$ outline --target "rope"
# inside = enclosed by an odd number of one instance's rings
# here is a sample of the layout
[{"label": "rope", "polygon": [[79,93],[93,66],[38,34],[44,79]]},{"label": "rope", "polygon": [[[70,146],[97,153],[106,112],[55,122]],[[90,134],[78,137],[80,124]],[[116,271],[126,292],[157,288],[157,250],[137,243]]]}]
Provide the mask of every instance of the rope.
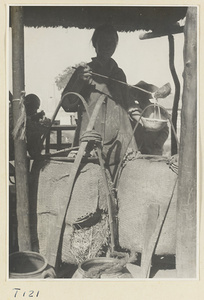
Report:
[{"label": "rope", "polygon": [[113,252],[115,248],[114,231],[113,218],[112,207],[112,203],[114,200],[110,191],[109,188],[106,175],[104,164],[102,157],[102,153],[101,151],[102,143],[101,145],[102,139],[102,138],[101,134],[94,130],[90,130],[85,132],[84,133],[80,139],[81,142],[88,142],[86,143],[94,142],[95,146],[97,147],[96,149],[98,156],[104,183],[105,193],[106,191],[107,203],[108,207],[109,225],[110,229],[111,247],[111,253]]},{"label": "rope", "polygon": [[178,175],[178,159],[179,161],[178,156],[178,154],[177,154],[173,156],[172,156],[170,160],[167,164],[168,164],[170,169],[175,173]]},{"label": "rope", "polygon": [[26,112],[25,108],[24,101],[25,92],[23,91],[22,90],[20,99],[13,99],[12,102],[19,102],[19,116],[15,126],[12,135],[13,133],[13,138],[16,139],[24,140],[26,136]]},{"label": "rope", "polygon": [[110,232],[111,240],[111,252],[113,252],[115,247],[114,234],[113,215],[112,210],[112,206],[111,202],[113,202],[114,201],[110,190],[109,189],[109,188],[105,171],[104,162],[103,162],[101,149],[102,145],[101,146],[102,139],[101,134],[94,130],[90,130],[85,132],[84,133],[80,139],[81,142],[88,142],[86,143],[94,142],[95,146],[97,147],[96,149],[98,156],[102,174],[103,178],[105,191],[106,193],[108,209],[109,221]]},{"label": "rope", "polygon": [[85,133],[81,136],[80,141],[83,142],[88,142],[93,141],[97,143],[101,143],[102,142],[102,138],[100,134],[96,131],[94,130],[89,131],[83,132]]}]

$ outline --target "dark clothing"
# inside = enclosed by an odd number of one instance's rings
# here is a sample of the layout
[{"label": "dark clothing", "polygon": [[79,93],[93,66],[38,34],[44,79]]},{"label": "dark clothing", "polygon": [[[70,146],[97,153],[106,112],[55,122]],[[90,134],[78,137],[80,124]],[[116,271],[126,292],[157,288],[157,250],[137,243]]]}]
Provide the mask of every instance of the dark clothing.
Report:
[{"label": "dark clothing", "polygon": [[[163,146],[168,137],[169,133],[169,129],[167,125],[159,131],[155,132],[146,130],[140,123],[135,133],[135,138],[137,143],[138,149],[142,154],[158,155],[162,155],[163,153]],[[133,126],[135,125],[134,123]]]},{"label": "dark clothing", "polygon": [[[129,106],[130,106],[127,86],[109,79],[103,78],[93,74],[91,85],[81,79],[77,75],[78,69],[77,69],[68,83],[62,95],[69,91],[77,92],[84,97],[88,106],[89,115],[91,115],[98,99],[102,94],[106,95],[106,101],[102,105],[96,119],[94,129],[101,134],[103,142],[103,152],[106,158],[105,161],[108,166],[117,165],[124,156],[130,141],[130,148],[136,149],[136,145],[133,137],[132,141],[131,143],[132,133],[132,128],[127,111]],[[93,58],[91,62],[88,64],[93,72],[121,81],[126,82],[126,78],[124,72],[120,69],[115,61],[111,58],[105,65],[100,63],[97,58]],[[75,110],[78,111],[78,121],[74,144],[77,145],[80,143],[80,138],[86,130],[89,120],[83,105],[77,101],[73,96],[69,98],[72,103],[71,111]]]}]

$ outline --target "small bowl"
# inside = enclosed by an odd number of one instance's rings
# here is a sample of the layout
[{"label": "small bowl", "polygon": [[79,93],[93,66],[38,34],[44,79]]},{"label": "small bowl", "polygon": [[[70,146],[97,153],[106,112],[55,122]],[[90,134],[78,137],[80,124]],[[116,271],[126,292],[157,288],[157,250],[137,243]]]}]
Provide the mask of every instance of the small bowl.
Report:
[{"label": "small bowl", "polygon": [[142,117],[141,118],[143,125],[146,129],[146,130],[150,131],[154,131],[155,132],[159,131],[164,128],[167,123],[167,120],[163,119],[158,119]]},{"label": "small bowl", "polygon": [[165,127],[168,121],[168,115],[166,111],[161,107],[156,104],[154,107],[153,105],[148,107],[147,108],[141,118],[143,125],[147,131],[152,131],[156,132],[161,130],[161,129]]}]

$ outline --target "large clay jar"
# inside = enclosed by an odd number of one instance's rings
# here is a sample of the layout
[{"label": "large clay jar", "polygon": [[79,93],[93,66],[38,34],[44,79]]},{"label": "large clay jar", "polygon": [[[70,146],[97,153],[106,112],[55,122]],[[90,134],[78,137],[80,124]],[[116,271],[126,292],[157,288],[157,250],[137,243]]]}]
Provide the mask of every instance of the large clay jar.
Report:
[{"label": "large clay jar", "polygon": [[9,278],[15,279],[30,278],[52,278],[56,277],[54,269],[48,265],[47,260],[40,254],[36,252],[24,251],[26,252],[17,252],[10,254],[9,259]]},{"label": "large clay jar", "polygon": [[125,266],[118,266],[118,260],[114,258],[98,257],[96,258],[89,259],[79,264],[78,268],[72,277],[72,278],[76,279],[97,278],[105,279],[106,278],[132,278],[131,274],[130,273]]}]

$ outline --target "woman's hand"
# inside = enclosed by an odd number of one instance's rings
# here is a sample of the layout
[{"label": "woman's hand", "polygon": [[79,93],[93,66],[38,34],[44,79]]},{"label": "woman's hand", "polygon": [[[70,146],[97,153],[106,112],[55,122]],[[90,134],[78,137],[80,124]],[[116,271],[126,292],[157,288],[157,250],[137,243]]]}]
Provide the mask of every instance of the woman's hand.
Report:
[{"label": "woman's hand", "polygon": [[92,75],[91,71],[92,72],[91,68],[87,65],[83,66],[82,66],[78,68],[78,74],[79,78],[87,82],[87,83],[91,83],[92,79]]}]

